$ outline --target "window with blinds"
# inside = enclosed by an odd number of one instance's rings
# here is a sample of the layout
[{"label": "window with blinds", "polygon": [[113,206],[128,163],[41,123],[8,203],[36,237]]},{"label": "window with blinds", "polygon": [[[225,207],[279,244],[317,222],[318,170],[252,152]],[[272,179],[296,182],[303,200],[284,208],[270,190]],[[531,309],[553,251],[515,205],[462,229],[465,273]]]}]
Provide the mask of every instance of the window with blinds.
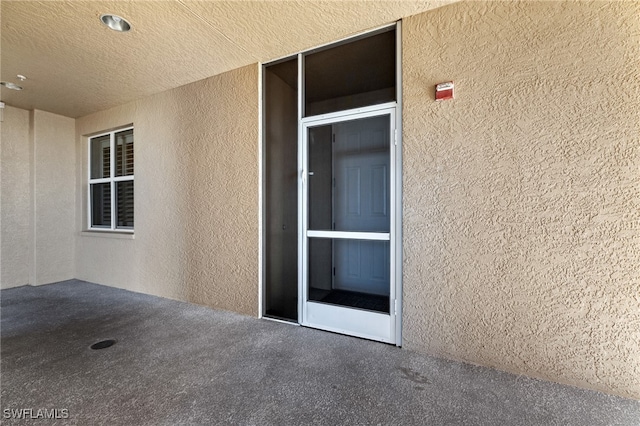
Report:
[{"label": "window with blinds", "polygon": [[134,135],[133,128],[127,128],[89,138],[89,229],[133,231],[134,223]]}]

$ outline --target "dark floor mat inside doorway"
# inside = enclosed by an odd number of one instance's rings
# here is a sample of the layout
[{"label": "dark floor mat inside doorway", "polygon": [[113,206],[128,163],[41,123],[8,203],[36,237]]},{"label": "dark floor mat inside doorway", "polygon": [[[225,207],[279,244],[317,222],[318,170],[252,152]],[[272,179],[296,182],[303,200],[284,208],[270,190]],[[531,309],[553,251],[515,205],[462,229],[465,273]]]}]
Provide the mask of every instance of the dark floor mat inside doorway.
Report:
[{"label": "dark floor mat inside doorway", "polygon": [[389,313],[389,297],[341,290],[334,290],[320,300],[321,302],[375,311]]}]

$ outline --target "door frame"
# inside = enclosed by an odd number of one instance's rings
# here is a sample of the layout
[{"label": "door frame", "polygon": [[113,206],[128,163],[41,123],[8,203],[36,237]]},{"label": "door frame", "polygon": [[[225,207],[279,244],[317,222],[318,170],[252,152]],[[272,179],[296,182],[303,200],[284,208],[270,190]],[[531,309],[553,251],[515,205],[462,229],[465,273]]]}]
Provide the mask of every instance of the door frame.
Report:
[{"label": "door frame", "polygon": [[[399,203],[397,191],[397,180],[401,175],[397,169],[398,165],[397,155],[401,148],[397,141],[397,102],[391,102],[382,104],[304,118],[299,123],[298,165],[299,171],[298,200],[298,298],[298,320],[301,325],[380,341],[397,345],[397,323],[401,316],[398,308],[401,295],[397,289],[397,252],[401,243],[397,236],[399,218],[396,207]],[[390,233],[331,231],[308,230],[308,223],[308,134],[308,128],[382,116],[389,117],[390,193]],[[308,300],[308,246],[309,238],[356,239],[375,241],[389,241],[390,247],[389,265],[390,269],[390,312],[385,314],[341,306],[329,305]],[[341,326],[350,321],[354,326],[353,328]]]},{"label": "door frame", "polygon": [[[264,87],[263,82],[264,76],[263,67],[297,56],[298,68],[298,124],[302,119],[302,110],[304,95],[303,74],[304,68],[303,63],[305,54],[329,46],[352,41],[356,39],[387,28],[395,27],[396,35],[396,120],[394,140],[397,145],[395,166],[396,174],[395,187],[396,203],[390,207],[396,214],[395,232],[396,248],[390,255],[395,261],[395,282],[396,298],[394,310],[396,314],[395,329],[395,342],[396,346],[402,346],[403,278],[403,233],[402,224],[403,210],[402,206],[403,182],[402,114],[403,104],[402,89],[403,85],[402,72],[402,20],[375,28],[300,52],[296,55],[289,55],[264,63],[260,63],[258,73],[259,111],[258,160],[259,174],[259,209],[260,213],[259,230],[259,244],[258,317],[279,322],[285,322],[275,319],[266,317],[264,310],[266,305],[265,276],[264,236],[266,219],[264,198],[265,172],[265,156],[266,146],[264,130],[265,126],[263,105]],[[299,294],[298,306],[299,320],[301,309],[301,298]],[[298,125],[298,144],[300,144],[300,125]],[[286,324],[295,324],[290,322]]]}]

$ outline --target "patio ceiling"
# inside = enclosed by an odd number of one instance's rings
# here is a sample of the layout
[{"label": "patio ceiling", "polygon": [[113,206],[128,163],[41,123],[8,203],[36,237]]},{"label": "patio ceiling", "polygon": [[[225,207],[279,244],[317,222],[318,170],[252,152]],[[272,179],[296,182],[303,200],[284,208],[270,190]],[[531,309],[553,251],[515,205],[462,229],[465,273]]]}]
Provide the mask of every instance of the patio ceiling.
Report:
[{"label": "patio ceiling", "polygon": [[[75,118],[122,104],[252,63],[269,61],[450,3],[455,0],[421,1],[406,0],[394,1],[186,1],[3,1],[1,5],[1,80],[21,84],[24,90],[16,91],[1,87],[0,99],[9,105],[25,109],[39,109]],[[101,24],[99,17],[107,12],[127,18],[133,29],[126,33],[118,33]],[[23,83],[16,78],[17,74],[27,76]]]}]

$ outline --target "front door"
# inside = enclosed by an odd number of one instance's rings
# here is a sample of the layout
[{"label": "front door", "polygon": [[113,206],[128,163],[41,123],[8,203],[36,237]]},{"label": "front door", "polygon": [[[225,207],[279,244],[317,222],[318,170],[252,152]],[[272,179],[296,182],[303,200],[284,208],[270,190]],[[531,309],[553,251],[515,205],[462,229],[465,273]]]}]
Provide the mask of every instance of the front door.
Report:
[{"label": "front door", "polygon": [[394,216],[395,195],[393,191],[395,180],[395,144],[393,138],[395,127],[395,107],[324,119],[304,121],[302,125],[301,240],[301,324],[309,326],[395,344],[395,274],[392,260],[395,247]]}]

